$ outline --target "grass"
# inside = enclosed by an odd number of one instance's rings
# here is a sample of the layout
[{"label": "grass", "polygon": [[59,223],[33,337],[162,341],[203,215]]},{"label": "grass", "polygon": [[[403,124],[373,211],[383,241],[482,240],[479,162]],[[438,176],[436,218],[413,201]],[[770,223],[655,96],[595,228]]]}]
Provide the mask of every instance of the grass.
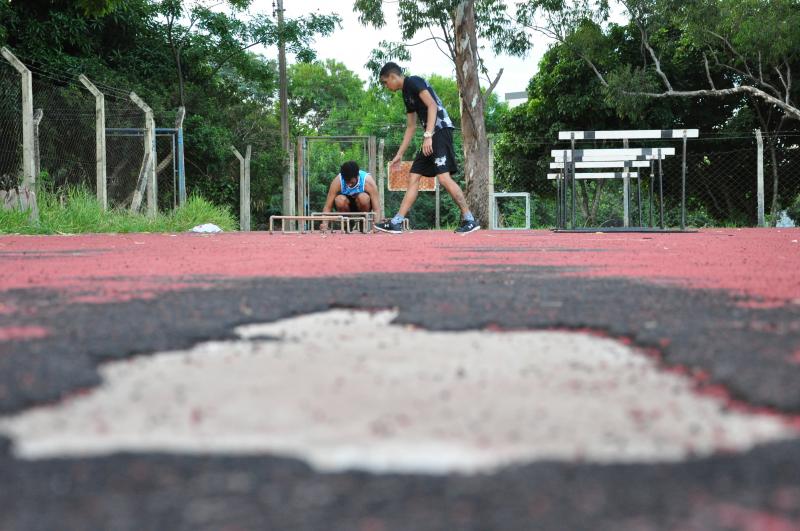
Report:
[{"label": "grass", "polygon": [[143,214],[134,214],[122,209],[103,211],[93,193],[84,187],[74,187],[59,195],[44,189],[37,196],[39,211],[39,222],[30,221],[28,212],[0,210],[0,234],[58,234],[103,233],[160,232],[184,232],[201,223],[213,223],[226,231],[236,230],[238,225],[231,213],[225,208],[216,206],[198,196],[191,196],[185,205],[170,213],[160,213],[152,219]]}]

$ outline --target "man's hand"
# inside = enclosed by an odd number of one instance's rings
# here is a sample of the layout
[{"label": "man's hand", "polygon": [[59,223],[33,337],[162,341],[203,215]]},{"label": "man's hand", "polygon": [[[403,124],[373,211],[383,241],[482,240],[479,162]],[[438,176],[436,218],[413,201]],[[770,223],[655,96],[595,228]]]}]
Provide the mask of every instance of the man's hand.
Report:
[{"label": "man's hand", "polygon": [[402,158],[400,154],[396,154],[394,158],[391,160],[390,165],[391,168],[394,169],[402,162]]},{"label": "man's hand", "polygon": [[423,142],[422,149],[423,154],[426,156],[430,156],[433,152],[432,142],[432,138],[425,138]]}]

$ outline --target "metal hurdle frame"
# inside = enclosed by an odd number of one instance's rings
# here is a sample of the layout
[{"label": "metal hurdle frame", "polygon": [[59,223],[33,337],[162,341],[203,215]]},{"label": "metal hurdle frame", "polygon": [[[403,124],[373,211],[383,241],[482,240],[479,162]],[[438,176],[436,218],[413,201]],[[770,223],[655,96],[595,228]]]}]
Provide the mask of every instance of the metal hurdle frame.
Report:
[{"label": "metal hurdle frame", "polygon": [[328,213],[322,212],[312,212],[311,216],[315,217],[324,216],[342,216],[348,218],[347,225],[347,233],[353,233],[351,222],[355,223],[356,227],[360,227],[359,230],[363,233],[368,233],[372,231],[375,221],[375,213],[371,211],[367,212],[332,212]]},{"label": "metal hurdle frame", "polygon": [[[561,164],[561,172],[555,177],[557,194],[556,209],[556,231],[566,231],[609,230],[600,228],[577,228],[577,200],[576,185],[578,164],[583,163],[581,167],[589,167],[588,163],[612,162],[623,163],[624,168],[638,167],[624,164],[649,160],[651,173],[650,203],[650,228],[625,226],[616,230],[630,231],[657,230],[653,228],[652,195],[652,186],[654,178],[655,160],[658,160],[661,230],[665,232],[663,208],[663,157],[675,155],[675,148],[667,147],[641,148],[628,148],[628,140],[651,140],[682,139],[681,233],[686,231],[686,207],[687,145],[688,138],[699,138],[699,129],[678,129],[674,130],[629,130],[607,131],[561,131],[558,139],[570,141],[570,147],[550,151],[552,156]],[[576,142],[588,140],[622,140],[625,147],[620,149],[576,149]],[[629,195],[629,177],[623,175],[626,216],[626,223]],[[641,181],[638,180],[639,222],[642,226],[641,199]]]},{"label": "metal hurdle frame", "polygon": [[[340,230],[344,233],[348,232],[348,217],[339,215],[319,216],[272,215],[269,219],[269,230],[270,234],[274,234],[274,222],[278,220],[281,221],[281,234],[303,234],[307,232],[314,233],[314,223],[320,223],[324,222],[331,223],[340,223]],[[302,226],[299,222],[297,230],[286,230],[285,221],[302,222]],[[305,228],[307,222],[310,228],[308,231]],[[332,228],[330,232],[335,232]]]},{"label": "metal hurdle frame", "polygon": [[[531,226],[531,214],[530,193],[524,192],[501,192],[492,194],[491,215],[491,230],[528,230]],[[497,198],[507,198],[509,197],[520,197],[525,199],[526,209],[526,222],[524,227],[499,227],[499,219]]]}]

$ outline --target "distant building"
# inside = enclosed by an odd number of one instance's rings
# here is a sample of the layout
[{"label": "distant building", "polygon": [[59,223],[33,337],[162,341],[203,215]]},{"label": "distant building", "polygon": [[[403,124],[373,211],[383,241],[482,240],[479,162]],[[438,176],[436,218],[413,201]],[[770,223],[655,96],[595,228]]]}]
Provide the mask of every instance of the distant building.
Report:
[{"label": "distant building", "polygon": [[521,92],[509,92],[505,93],[505,100],[509,105],[510,109],[526,102],[528,98],[527,92],[523,91]]}]

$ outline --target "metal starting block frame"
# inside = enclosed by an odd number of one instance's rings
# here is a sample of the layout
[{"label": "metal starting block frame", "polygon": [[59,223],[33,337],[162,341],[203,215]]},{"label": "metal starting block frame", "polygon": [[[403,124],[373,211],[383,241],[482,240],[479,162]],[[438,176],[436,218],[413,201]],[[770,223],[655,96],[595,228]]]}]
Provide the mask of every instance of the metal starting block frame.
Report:
[{"label": "metal starting block frame", "polygon": [[[347,232],[349,227],[349,218],[345,216],[339,215],[313,216],[276,215],[270,216],[269,223],[269,230],[270,234],[274,234],[274,222],[277,220],[281,221],[281,234],[294,234],[307,232],[305,229],[307,222],[310,228],[309,232],[314,233],[314,223],[320,223],[324,222],[331,223],[339,223],[341,232]],[[298,227],[303,227],[297,230],[287,231],[285,225],[285,221],[291,221],[298,222]]]},{"label": "metal starting block frame", "polygon": [[315,212],[310,213],[312,217],[329,216],[341,216],[347,218],[346,226],[347,228],[347,233],[351,233],[357,230],[363,233],[368,233],[372,231],[375,221],[375,213],[371,211],[367,212],[337,212],[333,213]]}]

